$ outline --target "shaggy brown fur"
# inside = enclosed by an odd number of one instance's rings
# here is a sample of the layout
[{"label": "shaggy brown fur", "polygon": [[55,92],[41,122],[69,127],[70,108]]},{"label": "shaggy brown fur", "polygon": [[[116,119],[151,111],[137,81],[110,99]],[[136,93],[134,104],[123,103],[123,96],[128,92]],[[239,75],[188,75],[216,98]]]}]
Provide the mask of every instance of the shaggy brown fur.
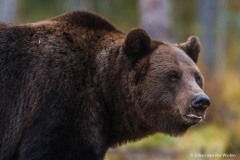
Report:
[{"label": "shaggy brown fur", "polygon": [[[200,119],[187,117],[190,113],[204,116],[204,111],[196,111],[189,107],[192,99],[198,94],[204,94],[198,83],[204,83],[196,64],[199,51],[199,42],[197,38],[192,37],[186,43],[178,45],[164,43],[151,40],[145,31],[138,28],[131,31],[127,34],[121,32],[104,19],[92,13],[78,11],[59,16],[52,19],[36,23],[13,25],[0,23],[0,160],[102,160],[108,148],[131,140],[135,140],[157,132],[162,132],[173,135],[183,134],[191,125],[198,123]],[[195,80],[197,75],[199,82]]]}]

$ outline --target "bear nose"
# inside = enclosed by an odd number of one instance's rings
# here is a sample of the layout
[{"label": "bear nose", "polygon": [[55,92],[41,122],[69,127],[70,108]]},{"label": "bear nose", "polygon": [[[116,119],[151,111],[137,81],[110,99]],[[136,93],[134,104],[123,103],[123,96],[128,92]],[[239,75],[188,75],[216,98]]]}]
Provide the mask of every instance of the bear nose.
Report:
[{"label": "bear nose", "polygon": [[191,105],[194,109],[202,110],[206,110],[208,106],[209,108],[210,104],[210,101],[208,96],[204,95],[199,95],[197,96],[192,100]]}]

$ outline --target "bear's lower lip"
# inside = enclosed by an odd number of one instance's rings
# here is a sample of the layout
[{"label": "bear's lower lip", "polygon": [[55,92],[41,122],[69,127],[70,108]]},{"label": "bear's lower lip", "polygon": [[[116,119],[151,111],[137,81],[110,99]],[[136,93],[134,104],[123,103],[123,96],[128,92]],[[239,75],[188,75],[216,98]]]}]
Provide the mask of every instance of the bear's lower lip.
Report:
[{"label": "bear's lower lip", "polygon": [[201,122],[202,120],[203,122],[204,117],[204,113],[203,115],[199,115],[191,113],[187,113],[189,114],[182,114],[182,118],[184,119],[185,123],[187,123],[193,125]]},{"label": "bear's lower lip", "polygon": [[189,118],[199,119],[200,120],[204,118],[202,116],[198,116],[193,114],[189,114],[185,116]]}]

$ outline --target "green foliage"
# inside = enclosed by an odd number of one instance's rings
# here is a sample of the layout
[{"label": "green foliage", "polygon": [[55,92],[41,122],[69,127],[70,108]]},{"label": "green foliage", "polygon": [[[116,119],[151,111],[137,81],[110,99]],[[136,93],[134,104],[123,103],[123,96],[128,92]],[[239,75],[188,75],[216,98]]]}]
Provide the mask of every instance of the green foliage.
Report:
[{"label": "green foliage", "polygon": [[182,1],[172,1],[171,18],[172,18],[173,30],[174,37],[177,41],[181,41],[184,37],[185,40],[187,37],[188,36],[200,30],[196,30],[198,29],[197,19],[198,14],[197,6],[198,5],[196,0],[186,0],[183,2],[189,5],[182,5],[183,3]]},{"label": "green foliage", "polygon": [[174,139],[172,137],[162,134],[156,134],[156,135],[148,137],[133,143],[128,143],[126,146],[130,148],[144,149],[148,149],[155,148],[161,146],[163,146],[167,148],[171,148],[174,144]]},{"label": "green foliage", "polygon": [[115,26],[121,30],[128,31],[132,28],[136,27],[138,24],[138,18],[139,20],[138,13],[138,9],[137,0],[130,0],[132,1],[126,0],[102,0],[100,1],[94,0],[91,7],[94,11],[108,18]]},{"label": "green foliage", "polygon": [[[157,157],[161,159],[179,160],[194,159],[191,155],[194,154],[222,154],[226,153],[226,147],[230,140],[231,136],[231,130],[224,130],[224,126],[220,126],[213,124],[209,124],[207,125],[203,125],[199,127],[194,127],[194,129],[191,129],[182,137],[173,138],[166,135],[160,134],[146,138],[138,142],[134,143],[130,143],[119,148],[118,151],[109,150],[105,160],[129,160],[132,158],[126,155],[132,154],[137,151],[138,155],[135,155],[135,158],[141,160],[146,160],[142,154],[149,155],[146,159],[151,160],[155,160]],[[159,153],[158,157],[155,153]]]},{"label": "green foliage", "polygon": [[[138,19],[139,19],[137,0],[120,0],[122,1],[116,0],[100,0],[102,1],[95,0],[91,0],[93,1],[88,1],[88,7],[90,8],[85,8],[92,10],[108,19],[119,29],[124,31],[128,31],[132,28],[136,27],[138,24]],[[20,4],[19,5],[19,16],[20,14],[18,21],[21,23],[34,22],[54,17],[55,16],[63,13],[67,11],[67,7],[66,6],[67,0],[50,0],[52,1],[46,0],[22,0]]]},{"label": "green foliage", "polygon": [[59,14],[63,13],[63,8],[64,0],[22,0],[20,4],[19,5],[19,22],[24,23],[34,22],[50,18]]}]

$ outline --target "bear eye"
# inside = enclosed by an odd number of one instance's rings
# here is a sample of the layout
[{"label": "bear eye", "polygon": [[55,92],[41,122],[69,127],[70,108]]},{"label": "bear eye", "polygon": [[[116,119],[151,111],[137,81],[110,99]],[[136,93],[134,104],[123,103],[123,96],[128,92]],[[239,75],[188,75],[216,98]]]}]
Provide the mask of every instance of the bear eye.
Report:
[{"label": "bear eye", "polygon": [[202,80],[198,73],[195,73],[195,80],[198,85],[202,88]]},{"label": "bear eye", "polygon": [[180,76],[177,71],[173,71],[169,72],[169,80],[172,82],[178,82],[180,80]]}]

